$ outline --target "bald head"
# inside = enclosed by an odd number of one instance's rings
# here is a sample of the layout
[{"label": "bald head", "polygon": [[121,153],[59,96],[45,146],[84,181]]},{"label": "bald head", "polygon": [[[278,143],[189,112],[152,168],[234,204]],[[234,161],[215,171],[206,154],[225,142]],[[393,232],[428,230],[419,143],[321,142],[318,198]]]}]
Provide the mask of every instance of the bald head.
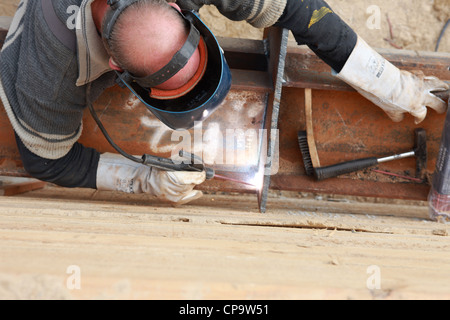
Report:
[{"label": "bald head", "polygon": [[[132,5],[121,14],[114,27],[110,43],[111,49],[110,53],[115,65],[122,69],[127,70],[136,77],[143,77],[153,74],[169,63],[176,52],[181,49],[188,36],[189,30],[181,16],[169,5],[163,0],[142,0]],[[184,68],[167,81],[156,87],[162,89],[175,89],[183,85],[192,78],[198,68],[200,59],[198,49],[194,54]]]}]

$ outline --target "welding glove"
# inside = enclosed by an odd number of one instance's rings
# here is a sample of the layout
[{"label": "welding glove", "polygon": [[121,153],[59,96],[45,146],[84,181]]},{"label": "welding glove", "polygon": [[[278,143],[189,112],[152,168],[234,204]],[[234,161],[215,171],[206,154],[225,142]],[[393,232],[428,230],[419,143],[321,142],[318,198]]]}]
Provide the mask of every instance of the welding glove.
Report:
[{"label": "welding glove", "polygon": [[417,124],[423,121],[427,114],[427,106],[439,113],[444,113],[447,108],[447,103],[430,92],[437,91],[446,91],[449,87],[447,84],[434,77],[426,77],[420,71],[416,74],[400,70],[385,59],[367,44],[362,38],[358,37],[357,44],[341,72],[336,76],[353,87],[362,95],[385,111],[385,112],[393,121],[398,122],[403,120],[405,113],[411,114],[415,119],[415,123]]},{"label": "welding glove", "polygon": [[271,26],[276,23],[283,13],[287,0],[176,0],[177,4],[183,9],[198,11],[203,5],[214,5],[218,9],[220,13],[231,20],[237,21],[241,21],[245,20],[253,26],[257,28],[266,28]]},{"label": "welding glove", "polygon": [[118,191],[129,193],[146,193],[154,196],[163,201],[177,205],[181,205],[202,197],[202,191],[193,190],[195,186],[204,182],[206,176],[205,172],[190,172],[184,171],[172,172],[166,171],[140,164],[117,154],[105,153],[100,156],[97,172],[97,190]]}]

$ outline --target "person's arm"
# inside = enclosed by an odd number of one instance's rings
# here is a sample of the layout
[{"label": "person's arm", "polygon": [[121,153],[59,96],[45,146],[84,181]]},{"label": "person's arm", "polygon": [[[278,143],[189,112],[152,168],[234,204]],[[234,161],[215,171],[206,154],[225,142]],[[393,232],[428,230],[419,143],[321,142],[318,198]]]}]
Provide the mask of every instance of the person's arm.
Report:
[{"label": "person's arm", "polygon": [[281,27],[288,29],[291,31],[296,41],[299,45],[306,45],[320,58],[330,66],[337,72],[341,71],[356,45],[358,36],[328,5],[325,1],[319,0],[308,0],[302,1],[288,0],[284,12],[275,25]]},{"label": "person's arm", "polygon": [[[179,7],[198,10],[205,4],[214,4],[220,12],[232,20],[245,20],[256,27],[264,28],[274,25],[290,29],[298,43],[307,45],[324,61],[333,68],[336,76],[353,87],[362,95],[385,111],[388,116],[394,121],[401,121],[406,113],[412,114],[418,124],[426,117],[428,106],[439,113],[446,112],[447,104],[436,96],[431,92],[447,90],[450,86],[436,78],[400,70],[385,59],[373,49],[344,22],[334,12],[325,1],[321,0],[177,0]],[[261,17],[255,21],[255,16]]]},{"label": "person's arm", "polygon": [[65,156],[58,159],[47,159],[39,156],[30,151],[16,134],[16,141],[18,148],[25,170],[33,177],[40,180],[53,183],[60,186],[72,188],[78,187],[81,188],[96,188],[96,174],[100,155],[96,150],[86,147],[76,142]]},{"label": "person's arm", "polygon": [[298,44],[305,44],[333,69],[337,77],[352,86],[362,95],[385,111],[392,120],[397,122],[403,120],[405,113],[410,113],[415,119],[418,124],[426,118],[428,106],[439,113],[444,113],[447,107],[444,101],[435,96],[430,92],[448,89],[448,85],[434,77],[427,77],[420,72],[412,73],[400,70],[385,59],[372,48],[360,37],[322,0],[308,0],[302,1],[288,0],[284,13],[275,25],[291,30]]},{"label": "person's arm", "polygon": [[182,9],[198,11],[204,5],[214,5],[219,11],[222,14],[231,20],[236,21],[246,21],[256,28],[266,28],[271,26],[276,23],[282,14],[285,8],[287,0],[176,0],[176,2]]},{"label": "person's arm", "polygon": [[[0,63],[0,98],[15,132],[18,149],[25,169],[32,177],[64,187],[96,188],[100,190],[122,191],[132,193],[146,193],[176,204],[186,203],[200,196],[201,192],[192,189],[205,180],[205,173],[174,173],[162,171],[135,163],[131,163],[121,155],[100,154],[96,149],[88,148],[77,142],[82,133],[82,117],[87,104],[94,100],[108,87],[114,84],[114,73],[106,73],[84,86],[76,86],[79,70],[77,55],[50,27],[40,1],[31,1],[27,5],[23,5],[15,17],[16,24],[7,43],[2,47]],[[59,1],[59,12],[63,17],[66,9]],[[63,28],[66,21],[59,16]]]},{"label": "person's arm", "polygon": [[117,154],[106,153],[101,154],[94,149],[86,147],[76,142],[67,155],[61,158],[52,160],[40,157],[28,150],[16,134],[16,140],[25,170],[33,177],[40,180],[50,182],[63,187],[74,188],[89,188],[107,191],[118,191],[128,193],[144,193],[158,197],[160,200],[181,205],[202,197],[202,192],[194,189],[199,184],[205,182],[206,172],[169,172],[136,163]]},{"label": "person's arm", "polygon": [[206,178],[206,172],[172,171],[166,171],[138,163],[128,159],[119,154],[105,153],[100,156],[97,172],[97,189],[102,190],[106,190],[119,191],[127,193],[144,193],[158,197],[160,200],[180,205],[192,201],[201,197],[203,192],[193,189],[198,185],[204,182]]}]

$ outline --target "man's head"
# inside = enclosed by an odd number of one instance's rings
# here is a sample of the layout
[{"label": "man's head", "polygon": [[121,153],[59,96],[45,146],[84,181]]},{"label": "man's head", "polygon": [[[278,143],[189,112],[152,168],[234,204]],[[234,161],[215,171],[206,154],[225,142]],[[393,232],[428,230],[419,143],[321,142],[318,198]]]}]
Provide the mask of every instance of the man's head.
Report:
[{"label": "man's head", "polygon": [[[231,88],[231,73],[221,48],[216,38],[195,12],[185,10],[181,11],[177,5],[168,3],[163,0],[107,0],[97,0],[97,9],[92,11],[97,28],[101,29],[104,44],[111,57],[109,66],[117,72],[119,84],[126,86],[158,119],[174,130],[192,128],[196,122],[203,121],[213,113],[222,103]],[[105,13],[95,15],[93,11]],[[99,22],[104,14],[103,23]]]},{"label": "man's head", "polygon": [[[126,70],[135,77],[143,77],[153,74],[169,63],[177,51],[181,49],[189,34],[189,27],[181,16],[173,9],[180,10],[176,4],[169,4],[164,0],[139,0],[127,7],[119,16],[113,28],[107,48],[111,57],[110,62],[111,68],[120,71]],[[169,90],[180,88],[190,80],[199,68],[200,58],[198,47],[184,67],[168,80],[154,88]]]}]

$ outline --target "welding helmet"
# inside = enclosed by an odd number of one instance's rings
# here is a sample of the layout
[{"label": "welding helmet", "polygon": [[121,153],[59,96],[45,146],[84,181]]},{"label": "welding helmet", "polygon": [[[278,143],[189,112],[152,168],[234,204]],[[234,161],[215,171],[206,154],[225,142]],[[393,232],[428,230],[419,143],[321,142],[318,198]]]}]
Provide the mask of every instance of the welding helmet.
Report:
[{"label": "welding helmet", "polygon": [[[117,72],[118,82],[122,87],[126,87],[161,121],[170,128],[175,130],[192,128],[196,122],[201,122],[211,115],[224,100],[231,87],[231,73],[224,56],[223,51],[214,35],[194,11],[179,11],[174,8],[189,27],[188,38],[180,50],[174,55],[169,63],[157,72],[146,77],[136,77],[127,71]],[[198,46],[200,54],[200,66],[191,80],[183,86],[175,90],[163,90],[154,88],[169,79],[185,66]],[[108,48],[113,27],[119,16],[126,8],[138,0],[108,0],[107,2],[110,7],[105,16],[102,33],[105,45]]]}]

